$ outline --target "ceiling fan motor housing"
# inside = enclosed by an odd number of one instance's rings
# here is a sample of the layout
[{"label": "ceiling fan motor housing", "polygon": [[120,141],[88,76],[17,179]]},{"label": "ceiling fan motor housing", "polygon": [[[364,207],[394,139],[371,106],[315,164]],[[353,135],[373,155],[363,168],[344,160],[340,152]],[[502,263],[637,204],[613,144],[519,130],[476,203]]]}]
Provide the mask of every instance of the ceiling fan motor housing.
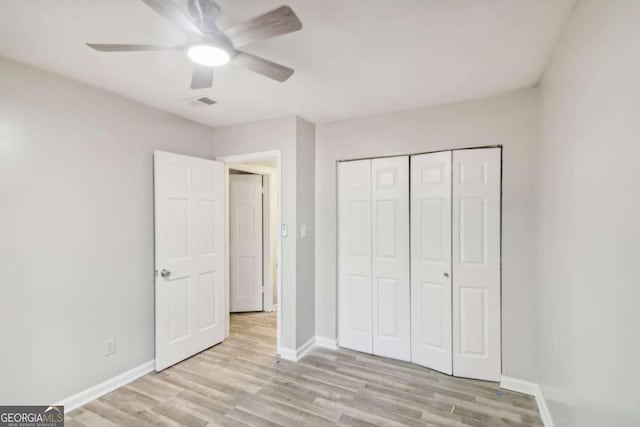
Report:
[{"label": "ceiling fan motor housing", "polygon": [[192,43],[195,45],[199,45],[201,44],[213,46],[221,49],[227,52],[231,58],[235,57],[238,52],[234,49],[232,44],[228,38],[222,33],[216,34],[206,34],[200,41]]}]

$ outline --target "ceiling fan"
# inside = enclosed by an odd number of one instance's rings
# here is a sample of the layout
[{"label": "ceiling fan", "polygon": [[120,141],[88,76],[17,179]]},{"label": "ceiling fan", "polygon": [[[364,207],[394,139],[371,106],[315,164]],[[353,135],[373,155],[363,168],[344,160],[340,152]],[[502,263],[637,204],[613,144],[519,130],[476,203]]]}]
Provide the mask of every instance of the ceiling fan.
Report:
[{"label": "ceiling fan", "polygon": [[238,48],[254,42],[275,37],[300,30],[303,24],[289,6],[283,6],[222,31],[217,26],[216,21],[220,14],[220,7],[212,0],[188,0],[188,16],[171,0],[141,0],[171,23],[187,37],[185,44],[169,46],[140,44],[109,44],[87,43],[89,47],[102,52],[167,51],[186,51],[194,66],[191,84],[192,89],[208,88],[212,86],[215,67],[224,65],[232,60],[255,72],[280,82],[285,81],[294,73],[293,69],[242,51]]}]

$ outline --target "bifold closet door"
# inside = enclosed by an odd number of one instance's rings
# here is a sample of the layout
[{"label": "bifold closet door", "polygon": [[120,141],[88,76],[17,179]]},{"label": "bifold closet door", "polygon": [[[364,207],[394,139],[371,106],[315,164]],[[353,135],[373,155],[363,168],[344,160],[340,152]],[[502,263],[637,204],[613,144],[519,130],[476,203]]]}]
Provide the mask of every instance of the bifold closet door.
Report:
[{"label": "bifold closet door", "polygon": [[338,293],[339,321],[339,343],[341,347],[372,353],[372,287],[371,276],[372,272],[371,245],[371,160],[340,162],[338,168],[338,262],[339,274]]},{"label": "bifold closet door", "polygon": [[409,220],[409,157],[397,157],[373,159],[371,163],[372,203],[372,282],[373,286],[372,299],[373,323],[373,354],[403,360],[410,360],[411,352],[410,327]]},{"label": "bifold closet door", "polygon": [[499,148],[453,151],[453,264],[453,375],[495,381],[500,379],[501,365],[500,272],[500,213],[501,179],[501,153]]},{"label": "bifold closet door", "polygon": [[451,251],[451,173],[452,151],[441,152],[412,156],[411,162],[411,357],[413,362],[452,375],[452,350]]}]

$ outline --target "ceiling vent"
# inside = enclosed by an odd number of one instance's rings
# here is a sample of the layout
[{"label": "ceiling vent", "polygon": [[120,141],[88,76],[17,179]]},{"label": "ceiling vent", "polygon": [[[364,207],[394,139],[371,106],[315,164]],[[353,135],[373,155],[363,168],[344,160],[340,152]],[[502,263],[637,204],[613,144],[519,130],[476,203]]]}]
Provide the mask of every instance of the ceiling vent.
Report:
[{"label": "ceiling vent", "polygon": [[193,107],[199,107],[210,106],[216,104],[216,101],[211,99],[207,97],[198,97],[196,98],[192,98],[184,101],[184,102]]}]

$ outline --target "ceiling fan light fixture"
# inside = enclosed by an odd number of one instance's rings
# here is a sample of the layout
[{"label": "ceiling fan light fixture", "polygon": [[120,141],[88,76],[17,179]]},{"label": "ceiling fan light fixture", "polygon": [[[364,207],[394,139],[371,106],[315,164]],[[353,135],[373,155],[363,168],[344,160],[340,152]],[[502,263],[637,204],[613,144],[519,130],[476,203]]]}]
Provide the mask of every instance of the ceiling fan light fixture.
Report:
[{"label": "ceiling fan light fixture", "polygon": [[237,49],[258,41],[269,39],[301,30],[303,24],[290,7],[282,6],[235,25],[223,31],[217,26],[216,21],[221,12],[214,0],[189,0],[188,14],[176,4],[176,0],[141,0],[186,36],[186,44],[171,45],[137,44],[87,43],[88,47],[100,52],[134,52],[169,51],[185,53],[193,63],[190,88],[196,90],[212,87],[216,67],[223,66],[232,60],[239,65],[275,81],[284,82],[294,73],[293,69]]},{"label": "ceiling fan light fixture", "polygon": [[215,46],[205,44],[193,45],[188,49],[187,54],[192,61],[198,64],[211,67],[221,66],[226,64],[231,60],[229,53],[225,51],[225,50]]}]

